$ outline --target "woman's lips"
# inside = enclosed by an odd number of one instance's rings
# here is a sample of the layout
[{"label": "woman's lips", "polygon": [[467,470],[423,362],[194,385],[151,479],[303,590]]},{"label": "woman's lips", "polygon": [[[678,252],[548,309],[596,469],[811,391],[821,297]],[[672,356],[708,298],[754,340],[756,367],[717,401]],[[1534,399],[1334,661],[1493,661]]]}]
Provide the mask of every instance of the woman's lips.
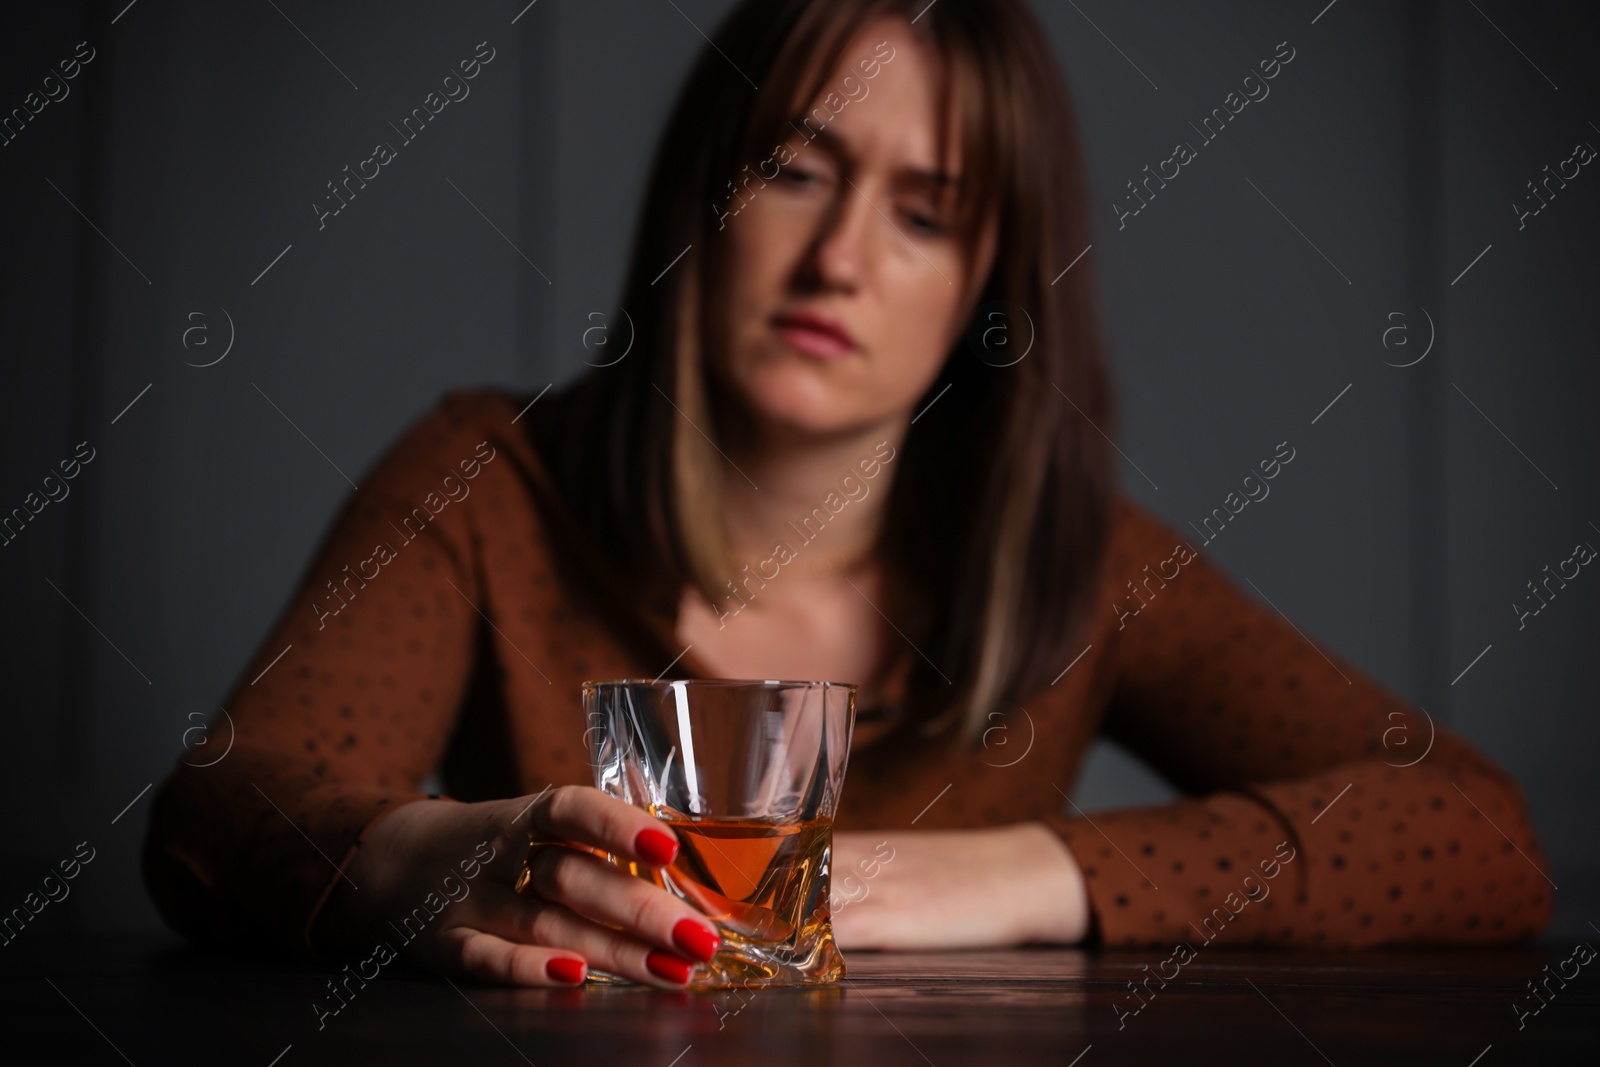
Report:
[{"label": "woman's lips", "polygon": [[824,360],[834,360],[841,359],[855,350],[856,346],[842,327],[822,319],[807,315],[780,315],[773,318],[773,326],[780,336],[793,348],[805,355]]}]

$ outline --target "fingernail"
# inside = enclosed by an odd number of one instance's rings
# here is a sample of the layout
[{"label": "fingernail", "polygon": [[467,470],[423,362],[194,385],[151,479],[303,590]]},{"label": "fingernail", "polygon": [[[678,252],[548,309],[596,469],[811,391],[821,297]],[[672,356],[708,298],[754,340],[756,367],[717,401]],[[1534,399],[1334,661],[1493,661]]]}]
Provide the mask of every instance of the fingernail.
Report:
[{"label": "fingernail", "polygon": [[635,840],[636,851],[648,862],[656,866],[665,866],[671,863],[677,851],[677,841],[662,830],[650,828],[640,831]]},{"label": "fingernail", "polygon": [[672,935],[675,944],[687,954],[703,961],[708,961],[712,959],[720,943],[720,937],[703,925],[690,918],[682,918],[673,926]]},{"label": "fingernail", "polygon": [[584,982],[586,967],[584,960],[567,957],[554,957],[547,960],[546,967],[547,975],[554,980],[562,983],[575,985]]},{"label": "fingernail", "polygon": [[647,968],[657,976],[675,983],[684,984],[689,980],[693,965],[689,961],[662,951],[652,951],[647,954],[646,961]]}]

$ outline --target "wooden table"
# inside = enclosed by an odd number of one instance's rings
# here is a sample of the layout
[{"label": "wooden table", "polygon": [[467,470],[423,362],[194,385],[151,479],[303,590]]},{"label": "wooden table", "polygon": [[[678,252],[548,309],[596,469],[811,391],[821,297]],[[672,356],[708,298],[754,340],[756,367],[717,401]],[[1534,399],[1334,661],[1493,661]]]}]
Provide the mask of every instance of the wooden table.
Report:
[{"label": "wooden table", "polygon": [[851,953],[849,978],[833,987],[688,994],[615,987],[568,991],[512,990],[452,984],[390,966],[319,1031],[313,1006],[331,972],[207,956],[165,937],[92,939],[29,930],[0,953],[5,1064],[235,1064],[284,1067],[326,1063],[519,1065],[640,1064],[662,1067],[731,1064],[1005,1065],[1037,1062],[1080,1067],[1120,1064],[1446,1064],[1462,1067],[1593,1061],[1600,1044],[1600,961],[1581,970],[1520,1028],[1513,1003],[1534,1004],[1525,984],[1570,958],[1571,945],[1494,952],[1267,953],[1208,949],[1188,964],[1135,1015],[1121,1015],[1113,1005],[1137,1005],[1125,983],[1144,979],[1169,953],[1036,950],[911,954]]}]

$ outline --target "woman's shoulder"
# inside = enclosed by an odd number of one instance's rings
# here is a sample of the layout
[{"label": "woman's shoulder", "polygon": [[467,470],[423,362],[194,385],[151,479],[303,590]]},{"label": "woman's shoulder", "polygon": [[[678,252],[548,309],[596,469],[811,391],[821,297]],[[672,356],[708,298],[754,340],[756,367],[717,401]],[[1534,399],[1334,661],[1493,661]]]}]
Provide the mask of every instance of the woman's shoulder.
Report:
[{"label": "woman's shoulder", "polygon": [[[405,513],[421,505],[438,514],[446,501],[474,500],[465,510],[475,511],[494,502],[502,519],[514,513],[543,527],[553,520],[552,510],[561,511],[559,494],[551,491],[551,477],[529,431],[532,420],[543,413],[555,396],[522,395],[507,389],[481,387],[449,390],[409,422],[360,481],[360,487],[350,506],[356,509],[395,506]],[[452,507],[453,523],[463,521],[465,511]]]},{"label": "woman's shoulder", "polygon": [[473,435],[495,437],[509,445],[518,438],[525,439],[521,426],[532,407],[528,398],[505,388],[482,386],[450,389],[413,421],[404,439],[436,443],[446,439]]},{"label": "woman's shoulder", "polygon": [[1192,544],[1181,532],[1144,506],[1119,490],[1113,498],[1108,532],[1106,558],[1109,565],[1119,565],[1134,561],[1151,562],[1171,554],[1180,545],[1190,545],[1190,552],[1194,551]]},{"label": "woman's shoulder", "polygon": [[[565,431],[581,432],[584,415],[575,405],[572,390],[553,386],[523,394],[496,387],[451,390],[417,420],[395,453],[400,456],[412,449],[413,476],[429,471],[456,476],[461,500],[472,499],[466,510],[477,509],[471,533],[484,546],[517,542],[517,554],[526,562],[529,543],[559,575],[565,588],[580,596],[589,610],[619,626],[635,627],[640,600],[637,588],[627,584],[613,560],[605,555],[584,512],[566,491],[558,450]],[[469,455],[478,462],[460,462]]]},{"label": "woman's shoulder", "polygon": [[508,452],[523,468],[542,468],[539,456],[531,444],[528,426],[537,411],[534,405],[542,394],[521,395],[508,389],[489,387],[451,389],[413,420],[391,446],[379,467],[393,471],[418,471],[442,466],[454,468],[475,456]]}]

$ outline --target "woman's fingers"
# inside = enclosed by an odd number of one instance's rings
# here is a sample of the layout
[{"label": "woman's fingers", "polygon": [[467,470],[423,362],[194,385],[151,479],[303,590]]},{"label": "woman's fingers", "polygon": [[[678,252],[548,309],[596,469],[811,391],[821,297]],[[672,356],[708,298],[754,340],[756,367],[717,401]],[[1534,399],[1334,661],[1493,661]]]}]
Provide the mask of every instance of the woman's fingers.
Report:
[{"label": "woman's fingers", "polygon": [[[627,932],[610,928],[582,915],[563,904],[539,898],[522,896],[495,885],[480,899],[474,926],[506,943],[523,943],[576,954],[588,962],[589,967],[645,984],[665,988],[682,988],[691,976],[695,963],[679,952],[666,952]],[[600,862],[579,853],[570,853],[593,862]],[[645,889],[655,888],[630,878]]]},{"label": "woman's fingers", "polygon": [[569,785],[549,789],[532,803],[528,816],[530,830],[538,838],[557,841],[564,840],[593,846],[604,852],[655,867],[668,866],[677,855],[677,839],[662,822],[640,808],[608,795],[592,787]]},{"label": "woman's fingers", "polygon": [[562,847],[537,849],[530,863],[531,889],[545,900],[563,905],[589,919],[618,925],[637,938],[685,957],[702,961],[711,960],[721,940],[711,921],[662,888],[631,875],[591,855]]},{"label": "woman's fingers", "polygon": [[[501,883],[483,886],[467,926],[454,928],[442,950],[451,958],[446,965],[494,981],[539,985],[546,956],[527,956],[517,945],[576,953],[596,969],[660,988],[682,988],[690,979],[696,962],[711,960],[721,942],[713,923],[662,888],[635,877],[602,858],[606,854],[654,868],[671,864],[680,846],[668,827],[645,811],[591,787],[571,785],[551,788],[529,800],[498,802],[483,812],[504,855],[495,866]],[[524,831],[552,846],[536,848],[528,858],[530,883],[521,897],[510,889],[526,853]],[[516,815],[506,822],[514,804]]]},{"label": "woman's fingers", "polygon": [[517,943],[471,927],[459,926],[444,931],[436,948],[443,958],[435,969],[463,978],[497,984],[527,986],[574,986],[583,982],[587,975],[587,963],[582,957],[571,952],[538,945]]}]

